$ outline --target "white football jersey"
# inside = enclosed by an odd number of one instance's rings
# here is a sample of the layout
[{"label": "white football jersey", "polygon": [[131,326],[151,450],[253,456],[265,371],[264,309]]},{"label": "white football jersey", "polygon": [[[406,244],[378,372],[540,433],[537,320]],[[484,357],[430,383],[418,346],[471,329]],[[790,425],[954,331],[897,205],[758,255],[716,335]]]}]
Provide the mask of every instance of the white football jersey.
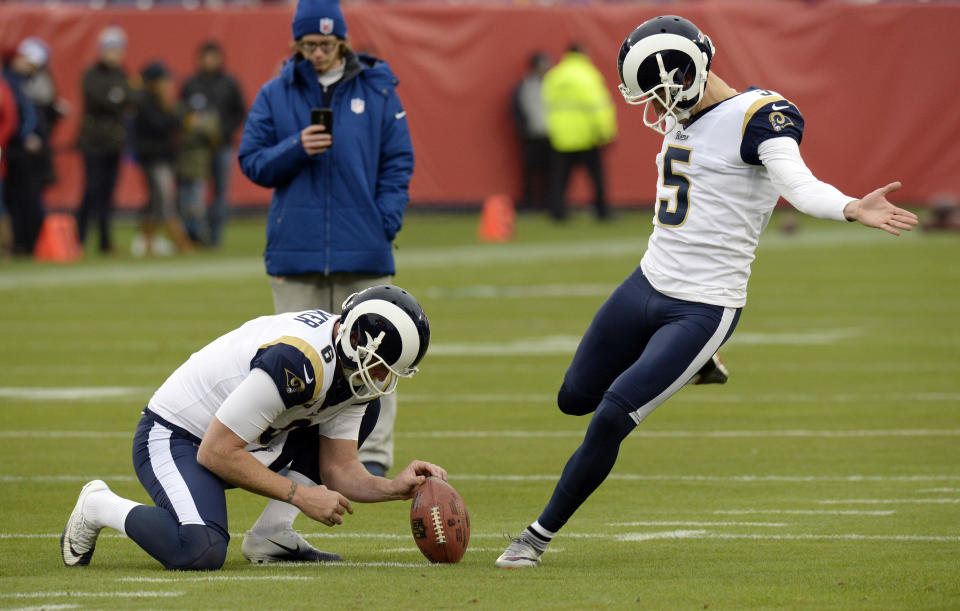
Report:
[{"label": "white football jersey", "polygon": [[666,134],[656,161],[659,173],[653,231],[641,263],[642,270],[653,287],[663,294],[680,299],[726,307],[745,306],[750,268],[761,232],[766,227],[779,196],[758,156],[758,145],[766,139],[788,136],[800,143],[804,122],[797,108],[775,92],[752,88],[695,114],[687,126],[679,125]]},{"label": "white football jersey", "polygon": [[[356,400],[345,383],[331,392],[337,359],[332,341],[332,329],[339,317],[319,310],[311,310],[257,318],[218,338],[195,353],[164,382],[149,401],[148,408],[155,414],[199,438],[203,437],[210,423],[225,400],[256,367],[270,375],[286,408],[264,429],[260,429],[247,447],[262,463],[267,464],[278,455],[288,432],[293,429],[318,424],[321,435],[331,438],[357,439],[366,404]],[[258,422],[257,414],[251,413],[249,422]]]}]

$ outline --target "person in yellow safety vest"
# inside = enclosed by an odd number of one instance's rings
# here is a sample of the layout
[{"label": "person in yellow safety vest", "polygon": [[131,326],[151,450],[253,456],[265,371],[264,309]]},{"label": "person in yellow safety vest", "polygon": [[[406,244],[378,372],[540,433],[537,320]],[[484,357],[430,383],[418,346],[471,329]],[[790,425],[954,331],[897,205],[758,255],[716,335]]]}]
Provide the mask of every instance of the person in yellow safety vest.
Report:
[{"label": "person in yellow safety vest", "polygon": [[558,63],[545,74],[542,94],[546,108],[547,130],[554,153],[551,163],[548,196],[551,216],[558,221],[566,221],[567,211],[565,192],[571,172],[578,165],[584,166],[593,181],[595,214],[599,220],[608,220],[610,216],[604,185],[603,169],[600,149],[614,139],[617,129],[615,113],[610,94],[602,76],[577,42],[573,43]]}]

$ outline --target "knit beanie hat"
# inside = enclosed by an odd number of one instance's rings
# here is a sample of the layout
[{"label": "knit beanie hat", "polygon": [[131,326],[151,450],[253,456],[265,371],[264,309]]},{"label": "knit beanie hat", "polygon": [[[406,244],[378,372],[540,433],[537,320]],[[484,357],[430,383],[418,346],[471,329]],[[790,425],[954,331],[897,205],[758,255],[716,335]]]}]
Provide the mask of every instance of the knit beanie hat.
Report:
[{"label": "knit beanie hat", "polygon": [[126,48],[127,44],[127,38],[123,29],[118,26],[109,26],[100,32],[98,40],[99,47],[102,49],[113,48]]},{"label": "knit beanie hat", "polygon": [[306,34],[316,34],[333,35],[342,39],[347,38],[347,27],[338,0],[299,0],[292,25],[293,40],[298,40]]},{"label": "knit beanie hat", "polygon": [[45,67],[49,58],[50,50],[48,45],[41,39],[34,37],[28,37],[21,42],[17,49],[17,54],[22,56],[34,66],[38,68]]},{"label": "knit beanie hat", "polygon": [[171,77],[171,73],[164,63],[157,61],[153,61],[145,66],[141,72],[142,81],[149,82]]}]

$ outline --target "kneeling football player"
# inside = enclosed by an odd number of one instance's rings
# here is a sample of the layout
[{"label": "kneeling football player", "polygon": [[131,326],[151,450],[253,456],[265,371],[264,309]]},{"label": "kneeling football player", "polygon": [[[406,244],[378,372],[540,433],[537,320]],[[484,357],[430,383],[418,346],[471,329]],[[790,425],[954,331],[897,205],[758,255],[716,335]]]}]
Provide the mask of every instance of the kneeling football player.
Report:
[{"label": "kneeling football player", "polygon": [[344,514],[353,512],[352,502],[377,502],[409,498],[428,475],[446,479],[444,468],[415,459],[392,480],[370,475],[357,458],[358,446],[376,423],[380,397],[394,392],[399,378],[411,377],[429,347],[429,322],[417,300],[397,286],[375,286],[348,297],[339,316],[316,309],[257,318],[211,342],[188,359],[159,388],[148,403],[134,437],[133,458],[137,476],[157,506],[148,506],[115,495],[102,480],[86,483],[61,536],[62,561],[69,566],[89,565],[100,530],[107,526],[124,533],[168,569],[215,570],[223,567],[229,538],[225,489],[239,487],[282,503],[287,508],[266,512],[243,539],[242,552],[253,563],[283,560],[338,561],[342,557],[314,549],[291,527],[299,511],[329,527],[342,523]]}]

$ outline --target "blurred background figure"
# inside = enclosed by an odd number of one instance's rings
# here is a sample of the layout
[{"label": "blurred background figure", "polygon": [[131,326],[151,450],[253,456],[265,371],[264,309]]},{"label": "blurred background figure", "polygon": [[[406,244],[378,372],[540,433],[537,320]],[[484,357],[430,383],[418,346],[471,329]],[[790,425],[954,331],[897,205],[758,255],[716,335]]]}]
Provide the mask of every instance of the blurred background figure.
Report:
[{"label": "blurred background figure", "polygon": [[245,118],[246,106],[238,81],[224,70],[224,57],[221,45],[215,41],[207,41],[200,46],[197,58],[197,71],[184,83],[181,93],[181,100],[189,107],[197,108],[202,107],[211,112],[215,112],[220,131],[219,144],[210,159],[210,173],[213,183],[213,202],[207,214],[206,223],[208,227],[207,245],[214,247],[219,246],[229,210],[228,189],[235,156],[234,139]]},{"label": "blurred background figure", "polygon": [[12,55],[4,63],[3,74],[14,95],[19,119],[18,128],[6,146],[7,167],[8,173],[4,182],[4,204],[9,214],[13,237],[13,255],[31,256],[44,219],[43,192],[47,173],[52,171],[49,152],[50,125],[44,114],[39,112],[36,105],[29,95],[28,85],[31,78],[46,66],[49,56],[49,47],[40,39],[31,37],[23,40]]},{"label": "blurred background figure", "polygon": [[141,72],[142,88],[138,102],[133,137],[136,158],[142,169],[148,192],[147,200],[142,212],[141,234],[135,237],[131,249],[135,256],[173,254],[170,244],[156,236],[157,223],[161,221],[178,251],[193,251],[193,246],[185,231],[177,210],[174,166],[180,127],[180,119],[175,105],[172,76],[168,68],[161,62],[154,61],[148,64]]},{"label": "blurred background figure", "polygon": [[924,221],[921,227],[925,230],[943,230],[960,231],[960,199],[955,192],[946,191],[934,194],[929,201],[930,213]]},{"label": "blurred background figure", "polygon": [[543,100],[543,79],[552,61],[544,52],[538,51],[531,55],[529,62],[529,70],[514,90],[512,98],[513,117],[517,127],[521,141],[523,160],[523,187],[519,207],[538,210],[546,207],[547,182],[550,160],[552,151],[546,125],[546,113]]},{"label": "blurred background figure", "polygon": [[189,98],[180,104],[181,122],[181,131],[179,145],[176,157],[176,173],[179,209],[187,235],[195,245],[212,245],[210,226],[205,196],[207,182],[211,175],[215,156],[220,151],[221,133],[217,112],[207,105],[207,97],[200,95]]},{"label": "blurred background figure", "polygon": [[101,31],[98,42],[98,59],[84,74],[82,82],[83,110],[78,146],[83,155],[85,180],[84,194],[77,215],[79,239],[82,246],[86,238],[88,217],[93,216],[99,228],[99,250],[103,253],[113,253],[111,222],[114,192],[121,154],[126,143],[125,115],[131,103],[131,90],[122,64],[126,53],[127,39],[123,30],[115,25]]},{"label": "blurred background figure", "polygon": [[549,177],[549,200],[550,213],[554,220],[565,221],[568,215],[565,193],[570,174],[576,166],[583,166],[591,177],[594,189],[594,209],[598,220],[607,220],[610,216],[606,194],[601,152],[601,148],[612,141],[617,131],[615,112],[609,92],[600,73],[595,67],[579,43],[573,43],[558,63],[545,74],[543,92],[546,109],[547,128],[551,145],[555,152],[552,159]]},{"label": "blurred background figure", "polygon": [[6,173],[6,151],[8,143],[15,133],[19,125],[19,118],[15,96],[5,77],[0,74],[0,258],[7,259],[12,255],[13,243],[13,237],[10,219],[5,206],[3,194],[4,190],[3,186]]},{"label": "blurred background figure", "polygon": [[72,112],[72,104],[59,95],[59,90],[49,69],[50,54],[48,45],[43,40],[28,38],[23,44],[37,45],[37,58],[39,59],[46,55],[47,61],[30,76],[25,85],[26,93],[33,103],[37,116],[38,127],[36,132],[41,138],[42,146],[40,154],[42,166],[41,168],[43,188],[47,188],[56,182],[57,178],[53,162],[53,152],[51,142],[52,134],[58,123]]}]

